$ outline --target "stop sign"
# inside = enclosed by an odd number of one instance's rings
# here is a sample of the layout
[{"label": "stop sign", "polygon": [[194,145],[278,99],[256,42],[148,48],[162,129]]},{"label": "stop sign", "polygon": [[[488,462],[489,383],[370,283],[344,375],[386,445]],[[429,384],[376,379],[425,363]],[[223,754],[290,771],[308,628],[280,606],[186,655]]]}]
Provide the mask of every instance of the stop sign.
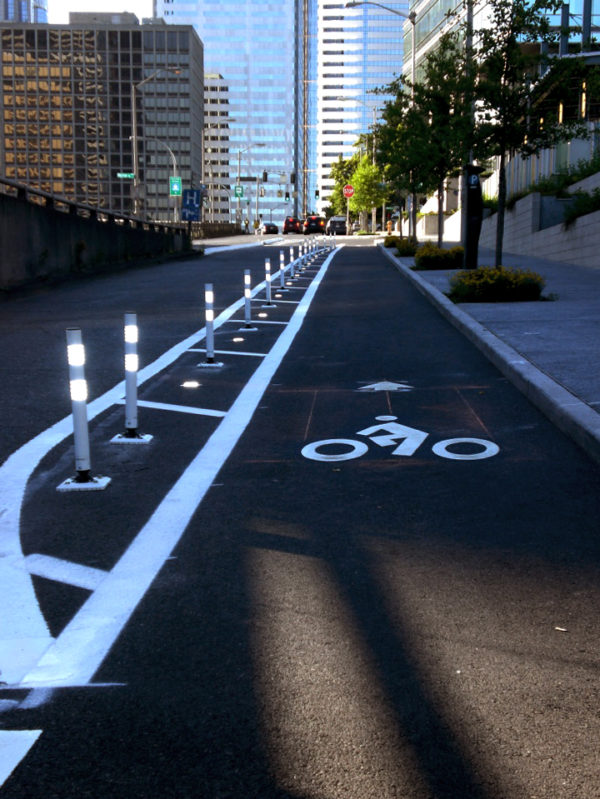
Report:
[{"label": "stop sign", "polygon": [[352,185],[348,184],[343,187],[343,193],[344,197],[349,198],[351,198],[354,194],[354,189]]}]

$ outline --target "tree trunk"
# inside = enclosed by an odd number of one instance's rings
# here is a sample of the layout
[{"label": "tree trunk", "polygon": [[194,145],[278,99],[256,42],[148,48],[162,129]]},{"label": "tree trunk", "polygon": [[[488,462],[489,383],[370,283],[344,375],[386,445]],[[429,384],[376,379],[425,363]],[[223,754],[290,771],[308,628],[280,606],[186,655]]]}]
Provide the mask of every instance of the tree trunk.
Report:
[{"label": "tree trunk", "polygon": [[504,229],[504,224],[506,201],[506,178],[505,155],[504,149],[502,149],[499,168],[498,200],[497,221],[496,237],[495,258],[495,267],[500,266],[502,262]]},{"label": "tree trunk", "polygon": [[443,242],[444,222],[444,180],[442,179],[438,185],[438,217],[437,221],[438,247],[441,247]]},{"label": "tree trunk", "polygon": [[414,242],[417,242],[417,196],[416,192],[413,192],[411,198],[411,212],[412,230],[412,234]]}]

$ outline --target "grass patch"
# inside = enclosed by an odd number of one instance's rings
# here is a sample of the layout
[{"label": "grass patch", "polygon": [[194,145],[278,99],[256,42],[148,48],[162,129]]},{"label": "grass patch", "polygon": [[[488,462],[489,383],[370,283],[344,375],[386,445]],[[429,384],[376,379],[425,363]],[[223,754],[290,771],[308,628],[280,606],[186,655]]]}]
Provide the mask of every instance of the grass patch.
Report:
[{"label": "grass patch", "polygon": [[476,269],[464,270],[459,271],[451,278],[448,296],[454,303],[471,302],[501,302],[534,301],[541,299],[541,293],[545,285],[544,279],[538,274],[530,270],[512,269],[500,267],[480,267]]}]

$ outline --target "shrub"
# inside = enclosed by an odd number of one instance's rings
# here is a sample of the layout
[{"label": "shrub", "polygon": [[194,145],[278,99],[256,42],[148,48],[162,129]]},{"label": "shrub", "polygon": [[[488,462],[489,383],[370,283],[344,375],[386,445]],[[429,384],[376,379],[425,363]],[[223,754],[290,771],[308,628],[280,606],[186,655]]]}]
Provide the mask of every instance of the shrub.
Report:
[{"label": "shrub", "polygon": [[591,193],[583,192],[577,192],[572,195],[574,199],[573,203],[566,208],[564,212],[564,228],[567,229],[573,225],[578,217],[600,210],[600,189],[594,189]]},{"label": "shrub", "polygon": [[400,239],[397,243],[397,255],[400,257],[414,257],[418,247],[417,243],[410,239]]},{"label": "shrub", "polygon": [[449,249],[440,248],[429,242],[418,248],[415,255],[415,269],[451,269],[463,267],[464,249],[460,246]]},{"label": "shrub", "polygon": [[397,236],[391,235],[387,235],[382,243],[384,247],[389,248],[396,247],[400,243],[401,239]]},{"label": "shrub", "polygon": [[545,283],[542,277],[538,274],[529,270],[511,269],[500,267],[480,267],[476,269],[462,270],[455,274],[450,281],[450,291],[447,296],[454,302],[495,302],[528,301],[539,300]]}]

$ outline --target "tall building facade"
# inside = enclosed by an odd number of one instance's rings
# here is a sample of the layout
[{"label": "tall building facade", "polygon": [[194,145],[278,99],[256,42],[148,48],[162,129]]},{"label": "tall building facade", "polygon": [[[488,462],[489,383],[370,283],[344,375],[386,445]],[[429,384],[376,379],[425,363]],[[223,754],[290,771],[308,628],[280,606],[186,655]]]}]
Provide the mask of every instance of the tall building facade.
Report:
[{"label": "tall building facade", "polygon": [[[325,208],[332,185],[329,175],[333,161],[352,156],[358,135],[368,131],[386,97],[372,95],[372,90],[386,85],[402,71],[404,18],[374,6],[346,9],[344,0],[290,0],[284,3],[261,0],[154,0],[154,13],[169,23],[194,25],[204,43],[206,71],[220,74],[229,92],[229,182],[232,195],[239,176],[253,181],[242,183],[243,199],[233,204],[232,213],[254,220],[257,214],[265,220],[280,220],[287,214],[302,215]],[[387,7],[408,14],[408,0],[388,0]],[[256,181],[266,171],[268,182],[260,186]]]},{"label": "tall building facade", "polygon": [[205,182],[206,188],[204,218],[210,222],[229,222],[232,216],[231,189],[229,180],[231,159],[230,127],[232,119],[229,109],[229,90],[227,82],[221,74],[206,72],[204,91],[204,124]]},{"label": "tall building facade", "polygon": [[[185,187],[199,186],[202,176],[203,78],[202,44],[194,30],[187,26],[140,25],[134,15],[73,14],[69,25],[0,24],[0,56],[2,67],[0,150],[0,170],[7,177],[51,193],[106,210],[165,221],[175,219],[177,213],[169,196],[169,177],[177,170]],[[132,95],[135,91],[137,124],[134,131],[132,113]],[[138,153],[137,169],[133,162],[134,132]]]},{"label": "tall building facade", "polygon": [[317,70],[316,91],[317,96],[316,189],[319,195],[318,207],[326,207],[333,184],[330,178],[331,165],[340,157],[347,158],[355,153],[354,145],[361,133],[365,133],[376,123],[381,109],[390,96],[373,93],[375,89],[384,87],[402,72],[403,60],[403,33],[405,18],[409,11],[408,0],[391,0],[385,4],[392,12],[373,5],[365,5],[355,8],[346,8],[344,1],[319,0],[315,10],[317,15],[317,56],[315,66]]},{"label": "tall building facade", "polygon": [[[228,89],[230,166],[229,179],[232,194],[240,178],[238,193],[244,193],[232,203],[232,216],[249,222],[279,220],[290,211],[285,202],[285,191],[291,192],[295,171],[296,88],[295,81],[296,21],[296,0],[288,2],[266,2],[262,0],[154,0],[154,14],[169,23],[193,25],[204,44],[206,72],[220,74]],[[261,180],[266,171],[268,181]]]},{"label": "tall building facade", "polygon": [[47,0],[0,0],[0,22],[45,23],[48,21]]}]

